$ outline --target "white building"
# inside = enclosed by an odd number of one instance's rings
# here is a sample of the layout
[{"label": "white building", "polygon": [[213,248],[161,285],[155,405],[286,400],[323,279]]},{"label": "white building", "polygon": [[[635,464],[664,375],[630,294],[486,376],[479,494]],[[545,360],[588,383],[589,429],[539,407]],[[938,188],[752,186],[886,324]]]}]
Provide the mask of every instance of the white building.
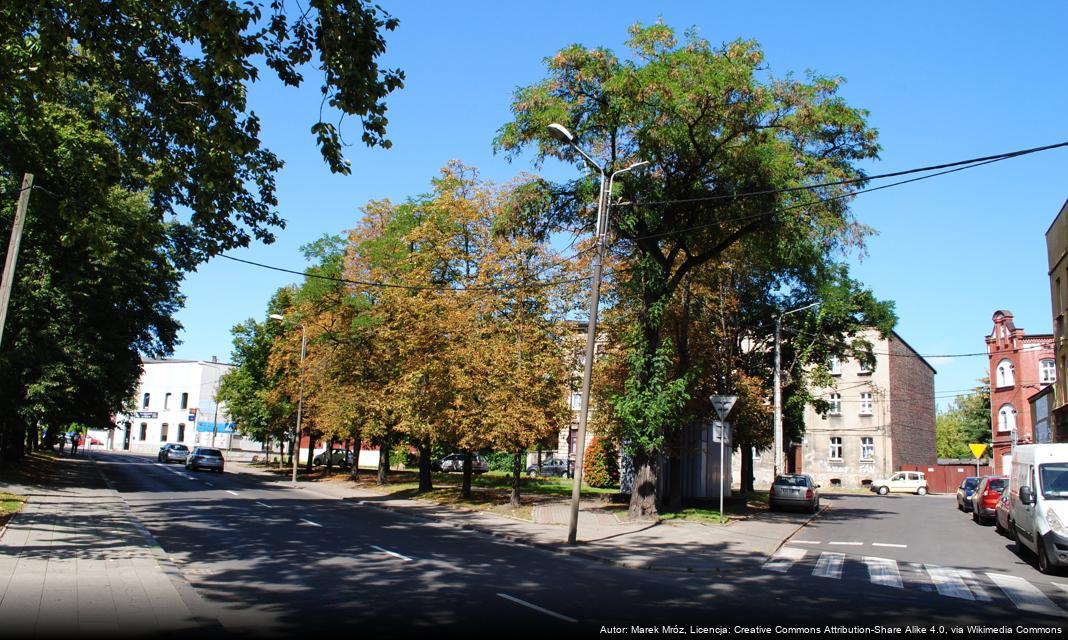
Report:
[{"label": "white building", "polygon": [[225,404],[217,405],[215,397],[221,376],[233,369],[233,365],[220,363],[213,357],[211,361],[142,359],[142,373],[134,399],[135,407],[128,413],[118,413],[114,420],[116,428],[110,431],[90,431],[90,435],[104,442],[107,449],[155,453],[163,443],[182,443],[188,446],[216,446],[226,448],[239,446],[239,437],[233,435],[234,427],[227,414]]}]

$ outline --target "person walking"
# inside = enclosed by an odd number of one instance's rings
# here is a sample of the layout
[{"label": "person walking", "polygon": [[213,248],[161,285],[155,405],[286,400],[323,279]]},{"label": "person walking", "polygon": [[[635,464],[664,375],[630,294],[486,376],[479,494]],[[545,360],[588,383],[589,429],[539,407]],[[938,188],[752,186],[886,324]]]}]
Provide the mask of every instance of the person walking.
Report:
[{"label": "person walking", "polygon": [[78,448],[81,442],[81,437],[79,433],[75,432],[71,437],[71,441],[72,451],[71,456],[76,456]]},{"label": "person walking", "polygon": [[63,453],[67,442],[66,435],[61,433],[58,439],[60,455]]}]

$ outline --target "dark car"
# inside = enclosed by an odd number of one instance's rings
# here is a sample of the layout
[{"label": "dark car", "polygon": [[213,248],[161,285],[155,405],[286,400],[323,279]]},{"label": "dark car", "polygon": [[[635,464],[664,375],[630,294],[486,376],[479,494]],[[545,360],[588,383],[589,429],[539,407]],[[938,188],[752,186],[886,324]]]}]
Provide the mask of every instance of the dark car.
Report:
[{"label": "dark car", "polygon": [[185,468],[191,470],[208,469],[222,474],[224,470],[224,459],[221,451],[217,449],[202,447],[197,447],[191,452],[186,461]]},{"label": "dark car", "polygon": [[997,515],[996,511],[997,505],[1007,485],[1007,477],[1001,476],[989,476],[982,479],[975,490],[972,502],[972,516],[974,521],[979,524],[987,524],[995,520]]},{"label": "dark car", "polygon": [[1009,480],[1006,480],[1005,485],[995,509],[995,527],[999,533],[1013,539],[1015,535],[1014,526],[1012,516],[1012,507],[1011,494],[1009,488]]},{"label": "dark car", "polygon": [[[444,472],[462,472],[465,454],[457,453],[446,456],[432,465],[432,469]],[[489,469],[488,463],[479,454],[472,454],[472,472],[478,474],[486,473]]]},{"label": "dark car", "polygon": [[335,449],[329,454],[325,451],[313,457],[313,464],[317,466],[326,465],[329,459],[331,464],[343,468],[347,468],[351,466],[353,462],[353,457],[352,453],[343,449]]},{"label": "dark car", "polygon": [[529,477],[543,476],[546,477],[566,477],[570,476],[572,461],[565,459],[551,458],[542,462],[540,466],[536,464],[528,466],[526,472]]},{"label": "dark car", "polygon": [[769,492],[769,510],[773,511],[783,507],[799,507],[814,513],[819,512],[820,506],[819,485],[815,483],[811,476],[804,474],[784,474],[777,477],[773,483]]},{"label": "dark car", "polygon": [[189,454],[189,450],[187,446],[183,444],[168,443],[160,448],[157,458],[160,463],[168,463],[174,461],[181,462],[185,462]]},{"label": "dark car", "polygon": [[978,485],[981,479],[980,477],[965,477],[962,481],[956,493],[956,500],[959,511],[970,512],[972,509],[972,500],[974,492]]}]

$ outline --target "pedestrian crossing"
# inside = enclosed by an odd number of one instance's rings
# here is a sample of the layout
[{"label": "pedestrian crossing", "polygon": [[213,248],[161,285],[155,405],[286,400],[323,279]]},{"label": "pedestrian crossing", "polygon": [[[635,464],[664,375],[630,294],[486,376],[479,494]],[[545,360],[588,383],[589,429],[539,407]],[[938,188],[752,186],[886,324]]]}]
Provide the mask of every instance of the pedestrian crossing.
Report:
[{"label": "pedestrian crossing", "polygon": [[[827,579],[842,579],[845,567],[854,560],[865,566],[871,584],[902,590],[911,589],[936,593],[942,597],[978,602],[993,602],[1003,597],[1019,610],[1049,616],[1068,617],[1068,613],[1037,586],[1021,577],[993,572],[979,572],[931,564],[901,563],[892,559],[871,556],[849,557],[839,552],[819,551],[793,546],[783,546],[764,563],[765,570],[783,574],[811,569],[811,576]],[[1068,585],[1054,582],[1053,587],[1068,593]]]}]

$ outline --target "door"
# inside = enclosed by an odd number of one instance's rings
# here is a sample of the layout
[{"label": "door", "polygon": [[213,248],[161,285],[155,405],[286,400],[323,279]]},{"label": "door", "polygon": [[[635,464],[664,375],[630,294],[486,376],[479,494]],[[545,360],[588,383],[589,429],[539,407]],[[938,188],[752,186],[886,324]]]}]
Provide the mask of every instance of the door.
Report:
[{"label": "door", "polygon": [[123,450],[130,450],[130,445],[132,424],[130,422],[126,422],[125,425],[123,443]]},{"label": "door", "polygon": [[[1018,498],[1018,492],[1016,501],[1019,511],[1014,515],[1017,531],[1017,536],[1025,539],[1027,545],[1033,549],[1037,548],[1035,541],[1035,533],[1036,505],[1024,505]],[[1035,481],[1035,471],[1033,465],[1028,465],[1026,472],[1025,486],[1029,486],[1035,495],[1037,501],[1037,487]]]},{"label": "door", "polygon": [[908,491],[905,487],[906,480],[904,473],[897,473],[891,477],[888,484],[891,492],[895,492]]}]

